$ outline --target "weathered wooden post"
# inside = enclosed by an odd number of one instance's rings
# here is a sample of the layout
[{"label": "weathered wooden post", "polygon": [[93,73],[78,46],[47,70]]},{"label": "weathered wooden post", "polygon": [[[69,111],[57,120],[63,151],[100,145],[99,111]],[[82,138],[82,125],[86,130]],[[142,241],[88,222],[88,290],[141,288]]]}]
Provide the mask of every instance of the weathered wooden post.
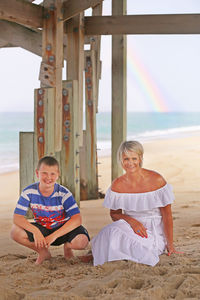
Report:
[{"label": "weathered wooden post", "polygon": [[[98,112],[98,105],[99,85],[99,81],[101,77],[101,63],[100,59],[101,41],[101,35],[95,35],[97,36],[93,36],[90,41],[91,46],[91,50],[93,50],[95,51],[96,65],[96,112]],[[92,10],[92,16],[102,16],[102,3],[97,4]]]},{"label": "weathered wooden post", "polygon": [[63,112],[62,121],[62,150],[60,155],[61,173],[61,184],[68,187],[74,196],[78,204],[80,205],[80,176],[79,171],[80,167],[79,162],[79,137],[78,130],[79,128],[77,120],[78,112],[78,82],[75,80],[71,81],[63,81],[62,99],[62,108]]},{"label": "weathered wooden post", "polygon": [[[122,170],[117,161],[117,151],[121,142],[126,139],[127,115],[126,108],[127,96],[126,88],[127,79],[126,81],[127,73],[126,75],[127,70],[126,66],[127,60],[126,58],[127,54],[127,44],[125,35],[113,35],[112,38],[112,180],[122,174]],[[119,15],[126,14],[126,0],[112,0],[112,15]]]},{"label": "weathered wooden post", "polygon": [[55,88],[41,88],[35,90],[35,95],[34,118],[34,131],[35,133],[36,155],[35,159],[36,161],[45,155],[54,155],[55,148],[54,145],[54,120],[55,92]]},{"label": "weathered wooden post", "polygon": [[81,147],[83,140],[82,142],[83,136],[82,137],[83,123],[83,81],[84,59],[84,28],[83,23],[84,13],[79,13],[76,17],[72,18],[66,22],[67,44],[67,80],[78,80],[78,113],[77,117],[79,137],[79,144]]},{"label": "weathered wooden post", "polygon": [[97,161],[96,138],[96,112],[97,84],[96,67],[96,63],[95,50],[85,51],[85,96],[86,128],[86,136],[85,140],[86,144],[85,146],[86,150],[86,166],[87,188],[87,199],[98,199],[98,182]]},{"label": "weathered wooden post", "polygon": [[61,150],[62,140],[62,78],[63,56],[63,37],[62,4],[62,0],[44,0],[43,5],[45,10],[43,22],[42,41],[42,61],[41,65],[40,74],[41,87],[55,87],[54,108],[54,152]]},{"label": "weathered wooden post", "polygon": [[[20,132],[19,139],[19,149],[20,157],[19,161],[20,167],[19,173],[20,179],[20,194],[24,188],[34,182],[35,165],[34,156],[34,132]],[[33,215],[30,209],[27,213],[27,218],[31,218],[34,216]]]},{"label": "weathered wooden post", "polygon": [[[85,91],[86,129],[83,133],[83,144],[80,150],[80,164],[81,168],[80,173],[80,185],[81,200],[90,199],[94,199],[98,198],[98,171],[97,164],[96,135],[96,117],[95,112],[98,113],[98,100],[99,82],[101,75],[100,47],[101,43],[101,36],[98,35],[90,37],[90,45],[91,51],[85,51]],[[98,16],[102,15],[102,3],[98,3],[92,10],[92,16]],[[87,62],[89,62],[90,66],[88,69]],[[93,102],[89,101],[92,96]],[[95,103],[95,109],[92,107]],[[88,102],[90,105],[89,107]]]}]

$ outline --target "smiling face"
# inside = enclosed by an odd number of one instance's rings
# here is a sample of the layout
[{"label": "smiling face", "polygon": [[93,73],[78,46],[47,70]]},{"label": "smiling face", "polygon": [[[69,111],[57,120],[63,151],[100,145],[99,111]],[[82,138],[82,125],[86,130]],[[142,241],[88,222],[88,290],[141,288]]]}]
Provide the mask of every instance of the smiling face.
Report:
[{"label": "smiling face", "polygon": [[134,151],[130,151],[122,154],[122,166],[126,173],[132,173],[140,169],[141,164],[141,160],[139,155],[135,152]]},{"label": "smiling face", "polygon": [[37,168],[36,173],[36,174],[39,180],[39,187],[41,192],[50,191],[52,191],[53,193],[54,185],[59,176],[59,170],[57,165],[50,166],[43,163],[42,163],[39,168],[39,171]]}]

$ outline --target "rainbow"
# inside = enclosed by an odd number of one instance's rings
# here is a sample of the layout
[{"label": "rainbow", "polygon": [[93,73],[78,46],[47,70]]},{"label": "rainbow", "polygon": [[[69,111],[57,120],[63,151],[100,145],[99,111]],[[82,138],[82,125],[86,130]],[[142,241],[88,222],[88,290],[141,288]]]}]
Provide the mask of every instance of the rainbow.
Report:
[{"label": "rainbow", "polygon": [[132,80],[135,80],[139,86],[145,99],[145,104],[148,105],[148,109],[152,111],[161,112],[167,112],[170,110],[169,109],[164,98],[160,92],[157,86],[150,75],[150,74],[143,64],[141,60],[136,53],[135,48],[134,50],[132,46],[127,48],[127,71],[130,72]]}]

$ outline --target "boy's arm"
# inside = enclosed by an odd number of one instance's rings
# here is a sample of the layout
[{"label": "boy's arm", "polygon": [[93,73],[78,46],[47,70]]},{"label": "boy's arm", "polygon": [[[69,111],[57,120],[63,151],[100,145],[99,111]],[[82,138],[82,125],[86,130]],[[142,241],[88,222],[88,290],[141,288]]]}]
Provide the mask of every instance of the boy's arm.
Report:
[{"label": "boy's arm", "polygon": [[36,248],[46,247],[47,245],[45,238],[37,227],[36,227],[29,222],[28,221],[25,216],[21,215],[15,213],[13,219],[13,223],[19,227],[33,233],[34,239],[34,241]]},{"label": "boy's arm", "polygon": [[59,237],[64,235],[76,228],[80,226],[82,223],[82,219],[80,213],[78,214],[74,214],[76,215],[71,216],[70,220],[68,221],[60,228],[59,229],[48,236],[46,238],[46,242],[48,247]]}]

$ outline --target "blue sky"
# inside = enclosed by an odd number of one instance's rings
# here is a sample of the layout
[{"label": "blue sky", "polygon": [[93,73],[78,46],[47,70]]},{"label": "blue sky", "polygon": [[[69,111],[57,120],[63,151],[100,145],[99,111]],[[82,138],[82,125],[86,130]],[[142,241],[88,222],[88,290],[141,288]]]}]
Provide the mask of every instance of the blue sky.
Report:
[{"label": "blue sky", "polygon": [[[127,78],[127,102],[128,111],[200,111],[200,71],[200,35],[139,35],[135,36],[131,35],[128,39]],[[0,72],[1,92],[0,111],[33,111],[33,101],[34,89],[39,87],[40,84],[38,80],[41,58],[22,49],[18,48],[2,48],[0,51]],[[127,14],[189,13],[200,13],[200,0],[172,0],[168,1],[150,0],[127,0]],[[111,36],[103,36],[101,56],[102,62],[102,78],[100,82],[99,107],[99,111],[111,111]],[[109,15],[111,12],[111,0],[104,0],[104,14]]]}]

